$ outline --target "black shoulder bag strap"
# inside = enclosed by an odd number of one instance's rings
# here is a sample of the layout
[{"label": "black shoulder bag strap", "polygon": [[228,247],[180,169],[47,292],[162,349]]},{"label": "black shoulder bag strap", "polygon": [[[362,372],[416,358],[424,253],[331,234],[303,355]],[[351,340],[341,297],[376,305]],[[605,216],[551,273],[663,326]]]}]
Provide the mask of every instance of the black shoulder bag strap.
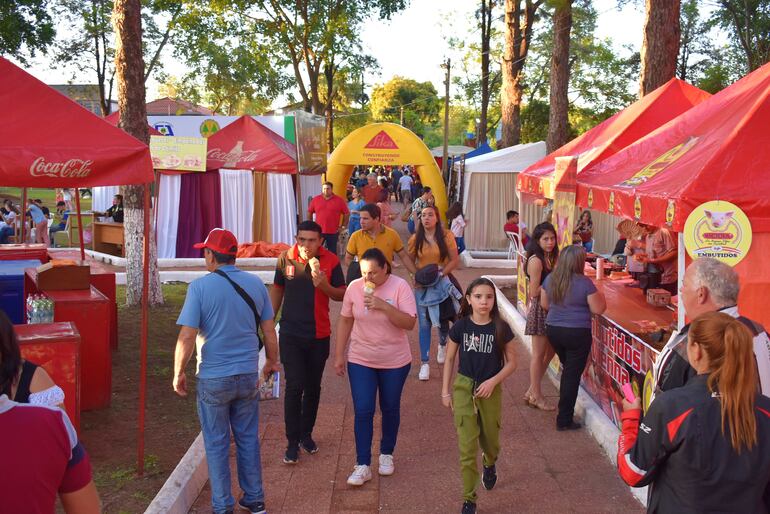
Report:
[{"label": "black shoulder bag strap", "polygon": [[256,327],[256,333],[258,340],[258,348],[261,350],[263,346],[263,342],[259,334],[259,330],[261,322],[261,319],[256,308],[256,305],[252,297],[239,285],[228,276],[224,271],[218,269],[212,272],[223,277],[228,281],[233,288],[242,298],[245,301],[252,311],[255,319]]}]

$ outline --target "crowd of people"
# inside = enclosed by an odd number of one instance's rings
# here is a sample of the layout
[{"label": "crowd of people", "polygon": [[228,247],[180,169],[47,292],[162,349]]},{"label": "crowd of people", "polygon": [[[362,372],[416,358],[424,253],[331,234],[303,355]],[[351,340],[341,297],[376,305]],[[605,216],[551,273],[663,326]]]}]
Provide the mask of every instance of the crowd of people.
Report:
[{"label": "crowd of people", "polygon": [[[208,274],[191,282],[177,323],[180,327],[174,359],[173,390],[182,397],[189,393],[186,366],[196,352],[196,392],[214,512],[232,512],[236,507],[230,476],[230,437],[234,436],[238,483],[243,492],[236,505],[252,513],[266,512],[259,434],[259,390],[281,369],[285,378],[284,415],[286,446],[282,462],[291,466],[322,449],[313,437],[326,362],[332,356],[334,373],[349,380],[354,414],[355,462],[346,483],[357,488],[371,481],[375,416],[379,402],[381,430],[376,472],[383,477],[395,474],[403,389],[413,364],[408,334],[417,326],[420,364],[416,379],[429,382],[432,329],[438,329],[436,359],[443,367],[440,402],[451,411],[457,433],[463,514],[476,513],[479,484],[490,491],[498,481],[497,463],[501,447],[502,385],[515,368],[514,333],[501,316],[494,284],[486,278],[475,279],[463,290],[453,274],[459,264],[458,234],[466,222],[460,205],[450,208],[446,227],[427,187],[412,203],[409,216],[415,228],[406,243],[383,219],[384,187],[369,176],[346,203],[327,183],[309,205],[309,219],[298,224],[295,243],[278,258],[270,291],[259,278],[236,267],[237,240],[230,231],[215,228],[196,248],[202,249]],[[770,505],[770,340],[763,327],[738,313],[739,281],[735,269],[705,257],[692,262],[684,276],[679,299],[691,323],[671,337],[654,365],[654,399],[643,413],[640,399],[625,401],[617,462],[620,475],[630,486],[652,485],[648,508],[651,512],[766,511]],[[583,236],[559,251],[556,229],[549,221],[536,225],[530,234],[512,210],[503,229],[528,238],[524,266],[529,282],[525,335],[531,336],[530,383],[522,398],[531,408],[555,412],[556,431],[580,430],[574,411],[581,379],[592,347],[591,320],[607,308],[603,294],[584,273],[587,250]],[[87,455],[62,408],[64,395],[43,369],[22,359],[11,322],[0,312],[0,436],[0,440],[15,441],[20,430],[36,430],[33,443],[8,449],[15,463],[44,452],[50,459],[38,468],[19,467],[0,483],[0,498],[13,498],[23,512],[30,504],[50,513],[57,491],[66,512],[97,512],[99,507]],[[677,282],[670,272],[672,238],[666,229],[644,226],[621,246],[629,264],[640,263],[639,281],[656,272],[663,287]],[[541,382],[554,353],[562,365],[557,407],[544,398]],[[351,229],[355,212],[357,226],[341,250],[336,241],[343,228]],[[341,302],[341,312],[335,326],[330,316],[330,302]],[[408,279],[393,274],[396,255],[408,274]],[[38,488],[25,483],[33,469],[40,475]],[[579,219],[582,227],[592,229],[590,214]],[[274,319],[281,312],[280,329]]]},{"label": "crowd of people", "polygon": [[[17,205],[10,199],[4,199],[0,210],[0,244],[19,243],[25,242],[43,244],[54,247],[55,233],[66,230],[69,216],[75,214],[72,205],[72,195],[69,189],[57,190],[55,208],[53,212],[44,203],[41,199],[28,199],[23,217],[21,205]],[[104,212],[93,211],[93,215],[118,223],[123,223],[124,215],[123,196],[118,194],[113,197],[113,204]],[[25,235],[26,241],[21,241],[22,227],[25,223]]]}]

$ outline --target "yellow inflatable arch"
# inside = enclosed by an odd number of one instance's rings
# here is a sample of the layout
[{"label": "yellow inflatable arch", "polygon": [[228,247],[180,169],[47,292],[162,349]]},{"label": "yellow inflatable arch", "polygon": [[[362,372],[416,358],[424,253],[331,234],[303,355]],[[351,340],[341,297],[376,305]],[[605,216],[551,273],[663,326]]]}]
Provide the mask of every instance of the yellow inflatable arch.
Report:
[{"label": "yellow inflatable arch", "polygon": [[347,136],[335,149],[328,160],[327,180],[333,183],[335,194],[346,198],[346,187],[352,174],[353,167],[357,165],[375,166],[380,165],[413,165],[423,185],[431,188],[435,198],[435,204],[439,211],[442,219],[445,219],[445,213],[448,208],[448,202],[444,182],[436,162],[430,152],[421,139],[408,129],[394,123],[373,123],[357,129]]}]

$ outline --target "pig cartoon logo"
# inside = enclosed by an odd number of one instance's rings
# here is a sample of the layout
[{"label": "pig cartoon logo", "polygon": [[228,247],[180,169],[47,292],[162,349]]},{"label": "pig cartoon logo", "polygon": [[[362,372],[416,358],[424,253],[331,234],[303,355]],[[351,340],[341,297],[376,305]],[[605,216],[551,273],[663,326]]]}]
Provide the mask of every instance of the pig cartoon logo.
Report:
[{"label": "pig cartoon logo", "polygon": [[716,211],[704,210],[705,217],[707,219],[711,229],[718,232],[724,232],[727,228],[734,215],[734,211],[720,212]]},{"label": "pig cartoon logo", "polygon": [[698,206],[690,213],[685,224],[684,233],[685,245],[690,256],[694,259],[705,257],[715,258],[733,266],[742,260],[748,252],[751,244],[752,236],[751,224],[745,214],[739,207],[724,201],[712,201]]}]

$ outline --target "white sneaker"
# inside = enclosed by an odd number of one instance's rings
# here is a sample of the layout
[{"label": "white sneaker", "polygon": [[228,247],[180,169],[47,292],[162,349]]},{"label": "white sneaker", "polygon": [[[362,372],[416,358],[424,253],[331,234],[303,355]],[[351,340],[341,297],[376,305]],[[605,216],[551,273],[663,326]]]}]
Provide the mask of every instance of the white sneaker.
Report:
[{"label": "white sneaker", "polygon": [[359,486],[372,479],[372,475],[371,471],[370,466],[366,465],[356,465],[351,475],[348,477],[347,482],[348,485]]},{"label": "white sneaker", "polygon": [[430,372],[429,364],[427,363],[423,363],[420,368],[418,379],[422,381],[426,381],[429,380]]},{"label": "white sneaker", "polygon": [[440,364],[444,364],[446,355],[446,346],[444,345],[439,345],[437,355],[437,362]]},{"label": "white sneaker", "polygon": [[379,475],[385,476],[389,476],[393,474],[395,469],[393,461],[393,455],[381,454],[379,457]]}]

